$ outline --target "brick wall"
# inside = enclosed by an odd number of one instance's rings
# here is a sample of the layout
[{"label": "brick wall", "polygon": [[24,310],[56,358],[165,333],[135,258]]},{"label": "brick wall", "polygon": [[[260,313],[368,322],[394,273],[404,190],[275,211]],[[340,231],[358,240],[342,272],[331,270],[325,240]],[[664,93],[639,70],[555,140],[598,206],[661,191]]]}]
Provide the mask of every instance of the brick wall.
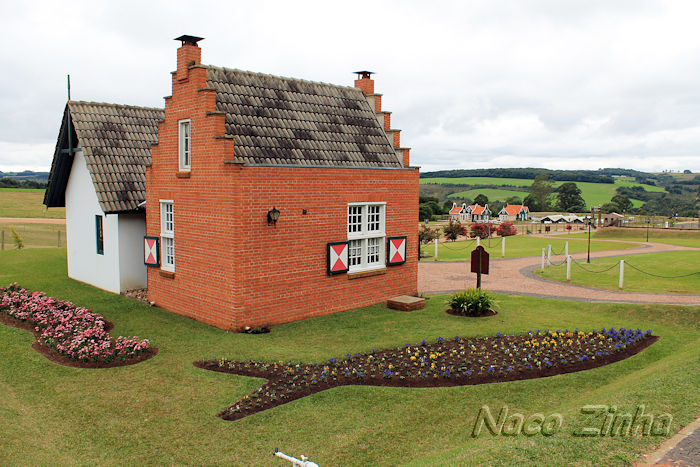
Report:
[{"label": "brick wall", "polygon": [[[239,329],[244,326],[277,324],[373,304],[401,294],[414,294],[417,290],[418,169],[390,170],[243,166],[231,163],[235,149],[231,140],[224,138],[224,115],[215,112],[215,93],[206,89],[206,69],[199,67],[198,47],[186,45],[178,51],[179,66],[173,76],[173,96],[166,99],[165,120],[159,127],[159,143],[152,149],[152,166],[147,169],[147,235],[160,234],[160,199],[174,200],[175,272],[171,276],[154,267],[148,270],[149,300],[166,309],[226,329]],[[379,275],[356,278],[346,274],[327,276],[326,243],[347,240],[347,203],[386,201],[386,236],[408,236],[406,264],[387,268]],[[178,122],[182,119],[191,119],[191,172],[178,174]],[[266,214],[273,206],[282,212],[276,226],[267,225]]]}]

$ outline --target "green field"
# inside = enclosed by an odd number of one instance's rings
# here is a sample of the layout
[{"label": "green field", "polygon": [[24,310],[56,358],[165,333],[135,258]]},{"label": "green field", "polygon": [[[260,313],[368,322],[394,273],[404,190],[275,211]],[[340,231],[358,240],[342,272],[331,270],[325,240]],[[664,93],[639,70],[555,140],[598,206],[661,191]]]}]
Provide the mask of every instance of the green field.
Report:
[{"label": "green field", "polygon": [[[320,465],[388,465],[408,463],[415,465],[512,464],[543,465],[628,465],[659,446],[669,436],[581,437],[573,434],[587,422],[580,409],[587,404],[617,405],[618,412],[632,412],[643,403],[648,414],[672,414],[671,436],[697,416],[697,405],[688,401],[700,392],[700,379],[694,376],[700,368],[700,312],[699,308],[565,302],[533,298],[497,296],[499,315],[485,319],[466,319],[445,314],[444,297],[429,298],[426,309],[409,313],[390,310],[380,305],[274,327],[269,335],[232,334],[165,311],[67,279],[64,249],[0,252],[0,283],[14,282],[92,308],[117,325],[111,334],[147,336],[161,351],[155,358],[133,366],[98,370],[68,368],[51,363],[31,348],[33,338],[29,332],[0,325],[0,432],[2,465],[120,464],[273,465],[272,452],[276,448],[297,456],[304,454]],[[592,370],[546,378],[485,385],[426,389],[349,386],[326,391],[231,423],[215,417],[218,412],[259,385],[261,380],[200,370],[192,366],[194,360],[223,356],[238,359],[324,361],[328,358],[445,336],[491,335],[539,329],[576,328],[585,329],[611,327],[650,329],[662,339],[633,358]],[[485,404],[496,413],[506,405],[511,412],[563,415],[563,429],[551,436],[470,436],[479,410]]]},{"label": "green field", "polygon": [[0,221],[0,249],[15,249],[15,244],[11,232],[10,227],[14,227],[15,231],[19,234],[24,242],[26,248],[66,247],[66,226],[63,224],[50,224],[28,223],[8,222]]},{"label": "green field", "polygon": [[[623,290],[630,292],[700,294],[700,251],[679,251],[662,253],[624,256],[596,259],[590,264],[583,263],[572,265],[570,283],[578,285],[614,290],[618,290],[619,280],[619,260],[625,260]],[[546,268],[544,272],[535,271],[536,274],[549,279],[566,282],[566,264]]]},{"label": "green field", "polygon": [[[671,230],[649,229],[649,242],[670,244],[682,246],[700,248],[700,231],[684,230]],[[647,230],[642,228],[633,229],[617,228],[604,228],[592,233],[592,238],[599,239],[605,239],[627,241],[637,241],[646,242],[647,236]],[[578,238],[587,238],[587,233],[571,234],[571,237]]]},{"label": "green field", "polygon": [[[506,238],[506,258],[533,256],[541,256],[542,247],[546,249],[551,243],[553,254],[563,254],[567,237],[563,236],[544,238],[517,235]],[[455,242],[442,242],[438,244],[438,261],[465,261],[470,253],[476,246],[475,240],[463,240]],[[591,251],[599,251],[634,248],[639,246],[631,243],[592,242],[591,241]],[[501,257],[501,238],[491,238],[491,247],[488,240],[482,240],[481,244],[494,259]],[[588,245],[586,241],[573,240],[569,242],[569,254],[578,253],[587,251]],[[421,261],[434,261],[434,244],[421,245]]]},{"label": "green field", "polygon": [[[582,192],[583,197],[588,205],[601,205],[607,203],[616,193],[617,188],[623,186],[628,187],[641,186],[646,190],[652,192],[664,192],[664,188],[651,185],[643,185],[627,179],[616,179],[615,184],[610,184],[583,182],[575,182]],[[534,180],[487,177],[467,177],[453,178],[437,177],[435,178],[420,178],[420,184],[430,184],[434,183],[443,184],[477,185],[507,185],[521,187],[530,187]],[[505,201],[505,197],[518,196],[522,199],[528,193],[510,191],[504,188],[500,190],[506,195],[502,198],[488,196],[489,200],[498,200]],[[468,197],[473,199],[472,193],[478,194],[484,190],[475,189],[454,193],[449,197]],[[633,200],[635,207],[642,206],[642,202],[638,200]],[[555,187],[567,182],[558,181],[553,183]]]},{"label": "green field", "polygon": [[47,209],[43,204],[44,190],[32,190],[24,189],[20,190],[12,189],[0,189],[0,217],[27,218],[65,218],[65,208],[53,208]]}]

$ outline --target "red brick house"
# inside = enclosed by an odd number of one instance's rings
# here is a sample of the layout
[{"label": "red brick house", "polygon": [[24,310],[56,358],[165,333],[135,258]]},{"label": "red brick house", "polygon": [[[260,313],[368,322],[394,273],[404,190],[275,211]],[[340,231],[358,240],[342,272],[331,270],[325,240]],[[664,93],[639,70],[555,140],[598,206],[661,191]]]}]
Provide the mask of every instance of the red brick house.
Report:
[{"label": "red brick house", "polygon": [[400,147],[399,131],[390,127],[390,113],[381,110],[381,94],[375,94],[370,72],[360,72],[353,88],[204,65],[197,37],[182,36],[177,55],[177,69],[172,74],[172,96],[165,98],[164,120],[159,124],[158,141],[151,149],[151,164],[146,169],[146,250],[149,300],[166,309],[226,329],[282,323],[378,303],[401,294],[417,293],[418,168],[409,166],[409,149]]}]

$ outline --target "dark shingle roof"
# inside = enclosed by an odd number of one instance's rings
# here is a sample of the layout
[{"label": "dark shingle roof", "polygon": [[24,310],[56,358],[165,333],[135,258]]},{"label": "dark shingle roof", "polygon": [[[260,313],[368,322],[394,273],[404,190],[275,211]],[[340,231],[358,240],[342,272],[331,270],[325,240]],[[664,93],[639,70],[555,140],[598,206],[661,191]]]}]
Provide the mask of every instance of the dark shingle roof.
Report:
[{"label": "dark shingle roof", "polygon": [[238,70],[207,66],[207,87],[215,89],[217,110],[226,113],[226,135],[233,136],[235,161],[250,164],[299,165],[316,166],[403,167],[362,91],[354,88],[280,77]]},{"label": "dark shingle roof", "polygon": [[[158,142],[158,123],[164,119],[164,113],[162,109],[89,102],[70,101],[67,105],[66,111],[70,111],[71,123],[78,141],[73,141],[74,146],[82,150],[95,188],[100,205],[104,212],[119,212],[135,210],[145,199],[145,168],[151,159],[151,145]],[[46,206],[62,206],[64,202],[64,193],[70,168],[59,170],[60,166],[66,166],[73,160],[59,150],[66,147],[65,138],[63,134],[66,129],[66,117],[63,123],[57,146],[45,199]]]}]

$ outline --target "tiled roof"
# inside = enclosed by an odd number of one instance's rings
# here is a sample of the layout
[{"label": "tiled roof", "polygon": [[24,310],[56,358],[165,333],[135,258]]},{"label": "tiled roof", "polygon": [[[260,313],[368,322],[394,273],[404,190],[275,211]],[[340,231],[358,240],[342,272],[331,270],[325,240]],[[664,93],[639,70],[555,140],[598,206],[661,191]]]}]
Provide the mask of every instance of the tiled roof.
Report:
[{"label": "tiled roof", "polygon": [[403,167],[362,91],[355,88],[274,76],[238,70],[207,66],[207,87],[215,89],[217,110],[225,112],[226,134],[234,138],[234,157],[237,163],[255,164],[366,167]]},{"label": "tiled roof", "polygon": [[[158,142],[158,123],[164,119],[164,111],[160,109],[102,103],[71,101],[67,104],[76,140],[72,144],[82,150],[94,185],[101,208],[105,212],[118,212],[135,210],[145,199],[145,168],[151,159],[151,145]],[[60,135],[58,142],[45,199],[46,206],[59,205],[56,200],[62,198],[69,173],[62,174],[58,166],[68,164],[73,160],[59,150],[64,147],[64,138]],[[61,132],[65,131],[65,117]]]},{"label": "tiled roof", "polygon": [[504,207],[502,211],[505,210],[508,215],[516,215],[520,213],[521,211],[528,212],[528,208],[526,206],[520,205],[508,205]]},{"label": "tiled roof", "polygon": [[469,206],[470,207],[472,211],[472,215],[482,215],[485,211],[490,213],[490,210],[488,210],[488,206],[481,206],[477,204]]},{"label": "tiled roof", "polygon": [[464,206],[457,205],[453,203],[453,206],[450,211],[449,214],[454,214],[454,215],[458,214],[462,211],[463,207]]}]

